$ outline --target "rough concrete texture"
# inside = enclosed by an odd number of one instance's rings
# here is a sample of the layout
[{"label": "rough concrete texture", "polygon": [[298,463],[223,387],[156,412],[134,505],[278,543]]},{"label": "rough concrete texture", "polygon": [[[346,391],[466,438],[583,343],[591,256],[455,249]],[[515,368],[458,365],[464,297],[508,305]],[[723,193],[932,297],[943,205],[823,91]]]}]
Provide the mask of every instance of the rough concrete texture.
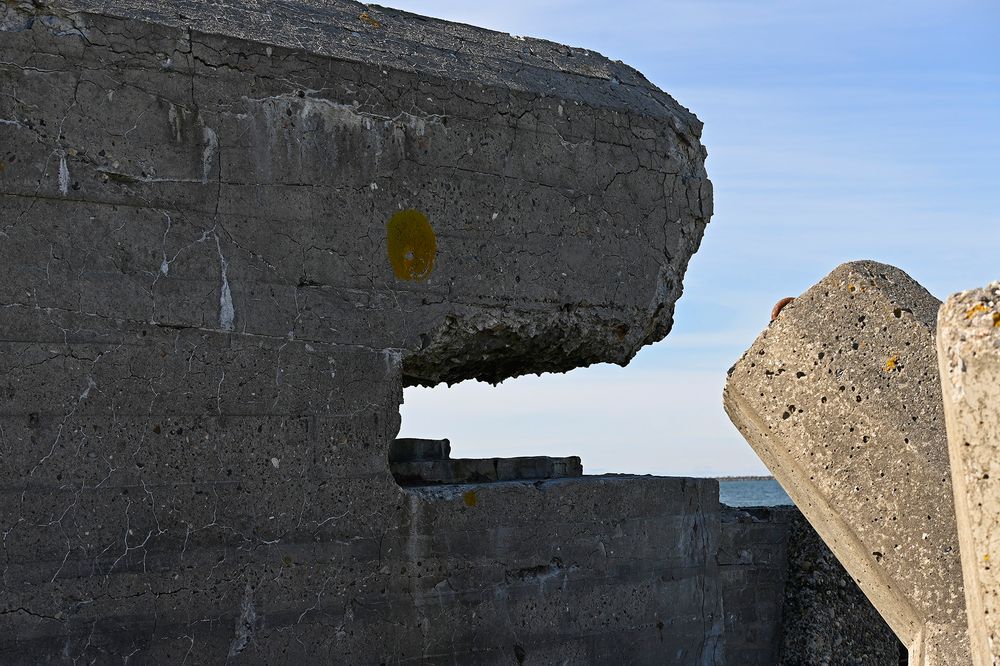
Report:
[{"label": "rough concrete texture", "polygon": [[995,562],[1000,560],[1000,487],[996,484],[1000,474],[1000,319],[1000,283],[994,282],[986,287],[953,295],[939,308],[937,341],[952,474],[958,523],[973,662],[978,666],[991,666],[1000,662],[1000,579],[994,571]]},{"label": "rough concrete texture", "polygon": [[[898,666],[906,660],[906,649],[816,532],[796,509],[778,509],[777,513],[786,515],[788,530],[788,561],[782,612],[781,666]],[[727,632],[727,645],[731,640]]]},{"label": "rough concrete texture", "polygon": [[[126,1],[76,3],[97,13],[67,13],[60,5],[33,9],[37,18],[7,4],[4,83],[18,92],[2,102],[7,159],[4,192],[48,203],[32,215],[59,219],[58,208],[70,206],[92,225],[85,238],[120,243],[133,262],[114,268],[131,279],[98,288],[90,274],[58,285],[65,301],[81,289],[94,315],[176,326],[402,350],[406,383],[434,383],[472,378],[494,381],[529,372],[565,370],[598,361],[627,362],[640,347],[668,333],[683,273],[711,214],[711,189],[704,172],[699,120],[633,70],[593,53],[342,1],[264,4]],[[104,237],[99,206],[116,207],[130,225]]]},{"label": "rough concrete texture", "polygon": [[156,663],[289,662],[547,663],[560,648],[571,662],[612,653],[637,663],[716,663],[721,624],[702,561],[712,549],[701,507],[713,499],[711,484],[633,479],[501,484],[473,494],[405,492],[393,481],[387,461],[404,385],[562,370],[599,361],[625,363],[642,346],[667,334],[686,265],[712,212],[698,119],[631,69],[593,53],[347,2],[126,2],[5,2],[0,8],[0,384],[0,533],[0,662],[28,664],[50,661]]},{"label": "rough concrete texture", "polygon": [[723,506],[718,560],[725,619],[725,646],[728,663],[751,666],[899,666],[902,644],[798,510],[794,507],[738,508]]},{"label": "rough concrete texture", "polygon": [[723,598],[726,654],[729,663],[744,666],[775,666],[780,663],[784,623],[783,607],[790,555],[788,549],[791,517],[797,512],[793,509],[735,508],[722,505],[720,545],[717,560]]},{"label": "rough concrete texture", "polygon": [[395,479],[402,485],[487,482],[573,477],[583,475],[583,470],[580,458],[575,456],[558,458],[541,456],[474,459],[450,459],[446,460],[390,463],[390,469]]},{"label": "rough concrete texture", "polygon": [[843,265],[787,305],[731,370],[723,396],[728,415],[910,651],[911,664],[968,664],[969,652],[955,518],[934,341],[938,301],[902,271],[884,264],[862,261]]},{"label": "rough concrete texture", "polygon": [[389,463],[410,463],[449,460],[451,451],[450,440],[446,439],[397,438],[390,444],[389,453]]}]

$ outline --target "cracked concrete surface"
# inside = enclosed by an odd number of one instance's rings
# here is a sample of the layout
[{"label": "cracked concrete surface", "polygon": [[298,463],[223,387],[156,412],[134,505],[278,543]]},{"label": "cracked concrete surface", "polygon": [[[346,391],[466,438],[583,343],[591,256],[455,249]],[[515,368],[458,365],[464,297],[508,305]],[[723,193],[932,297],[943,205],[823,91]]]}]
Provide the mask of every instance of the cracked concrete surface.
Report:
[{"label": "cracked concrete surface", "polygon": [[[687,663],[720,663],[721,616],[709,562],[714,536],[702,528],[715,484],[680,480],[592,479],[503,484],[450,495],[404,492],[391,480],[386,453],[398,429],[403,386],[564,370],[600,361],[625,363],[643,346],[668,334],[686,266],[712,213],[698,119],[632,69],[591,52],[348,2],[6,2],[0,6],[0,389],[1,652],[6,663],[134,661],[155,663],[280,662],[340,656],[345,662],[546,662],[561,653],[587,661],[607,656],[656,663],[665,650]],[[404,221],[395,237],[386,224],[402,209],[423,214],[432,232]],[[431,271],[414,280],[398,279],[386,251],[395,242],[399,264]]]}]

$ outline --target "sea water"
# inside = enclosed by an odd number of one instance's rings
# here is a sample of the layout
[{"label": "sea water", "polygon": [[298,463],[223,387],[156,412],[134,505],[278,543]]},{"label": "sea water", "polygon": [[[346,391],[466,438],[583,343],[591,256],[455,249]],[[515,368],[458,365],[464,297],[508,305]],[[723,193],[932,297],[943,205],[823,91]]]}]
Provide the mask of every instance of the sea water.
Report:
[{"label": "sea water", "polygon": [[768,506],[778,506],[793,505],[792,501],[775,479],[771,478],[761,479],[719,479],[720,493],[720,501],[724,504],[737,507]]}]

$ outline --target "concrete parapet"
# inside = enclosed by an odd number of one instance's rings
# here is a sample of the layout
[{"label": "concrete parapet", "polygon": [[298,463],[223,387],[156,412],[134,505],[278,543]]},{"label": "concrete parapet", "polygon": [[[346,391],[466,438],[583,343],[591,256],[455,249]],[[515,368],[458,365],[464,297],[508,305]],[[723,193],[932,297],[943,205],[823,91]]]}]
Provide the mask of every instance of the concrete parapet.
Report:
[{"label": "concrete parapet", "polygon": [[942,305],[939,312],[937,341],[952,474],[958,523],[973,662],[977,666],[992,666],[1000,662],[1000,578],[996,568],[1000,558],[1000,386],[1000,283],[995,282],[986,287],[955,294]]},{"label": "concrete parapet", "polygon": [[954,510],[934,341],[938,301],[902,271],[887,265],[864,261],[844,264],[785,307],[730,371],[723,397],[731,419],[900,638],[909,646],[911,663],[951,665],[969,662],[968,641]]}]

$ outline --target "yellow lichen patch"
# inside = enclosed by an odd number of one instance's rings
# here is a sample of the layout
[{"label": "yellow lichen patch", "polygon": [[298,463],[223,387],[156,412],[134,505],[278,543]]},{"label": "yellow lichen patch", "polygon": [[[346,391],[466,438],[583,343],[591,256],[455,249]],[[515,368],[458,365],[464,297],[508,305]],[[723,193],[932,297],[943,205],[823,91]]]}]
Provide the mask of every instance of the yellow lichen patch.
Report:
[{"label": "yellow lichen patch", "polygon": [[990,558],[989,554],[985,554],[982,559],[986,562],[987,562],[991,559]]},{"label": "yellow lichen patch", "polygon": [[888,359],[885,364],[885,372],[891,372],[897,369],[899,359],[899,355],[894,355]]},{"label": "yellow lichen patch", "polygon": [[979,303],[972,307],[967,310],[965,314],[966,319],[970,319],[974,316],[981,313],[988,311],[988,307],[984,303]]},{"label": "yellow lichen patch", "polygon": [[370,26],[377,29],[382,27],[382,23],[373,17],[367,12],[362,12],[359,16],[360,20]]},{"label": "yellow lichen patch", "polygon": [[995,327],[1000,327],[1000,313],[996,312],[995,311],[992,315],[992,320],[994,328]]},{"label": "yellow lichen patch", "polygon": [[426,279],[433,269],[436,256],[436,236],[426,216],[417,210],[408,209],[394,213],[387,225],[387,247],[388,257],[396,277],[402,280],[421,281]]},{"label": "yellow lichen patch", "polygon": [[855,285],[851,284],[849,284],[848,283],[847,288],[849,292],[854,292],[856,289]]},{"label": "yellow lichen patch", "polygon": [[463,500],[466,506],[471,507],[475,507],[478,502],[478,498],[476,492],[473,490],[468,490],[463,495]]}]

